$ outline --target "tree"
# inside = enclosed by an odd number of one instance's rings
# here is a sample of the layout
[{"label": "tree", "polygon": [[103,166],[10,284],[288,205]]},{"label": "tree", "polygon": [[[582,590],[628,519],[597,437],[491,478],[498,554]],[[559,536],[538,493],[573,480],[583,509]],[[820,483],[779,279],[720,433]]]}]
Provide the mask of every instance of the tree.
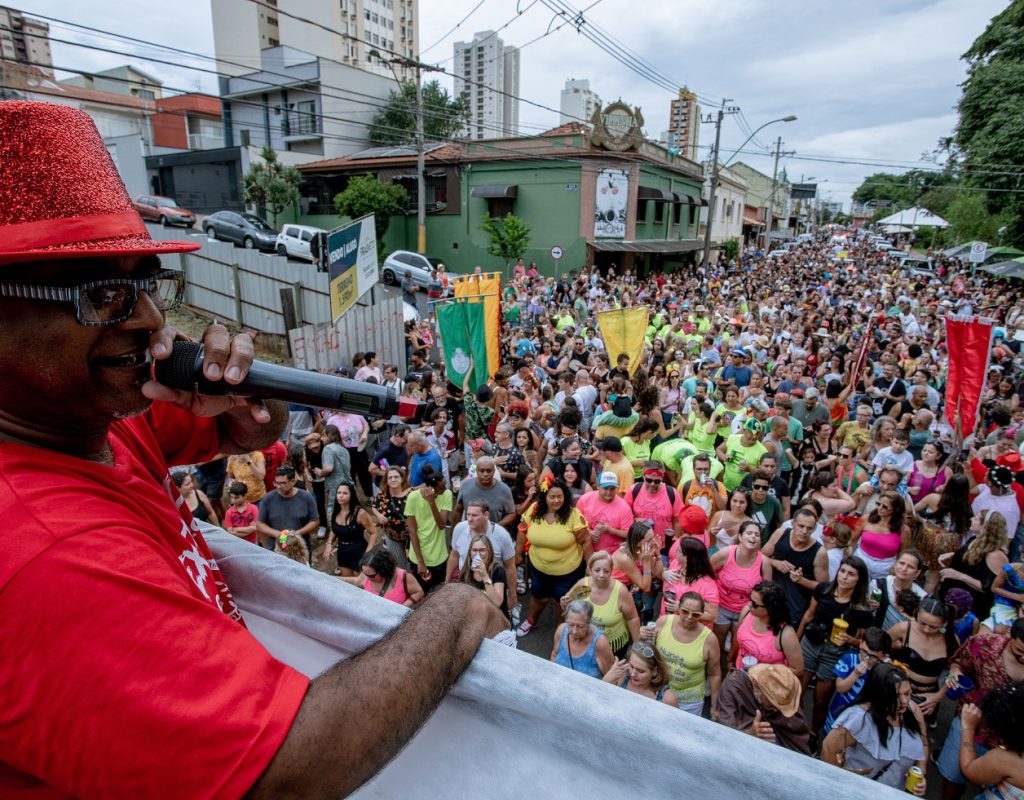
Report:
[{"label": "tree", "polygon": [[721,246],[721,257],[727,262],[734,260],[737,256],[739,252],[739,243],[737,239],[732,238],[723,242]]},{"label": "tree", "polygon": [[302,180],[301,173],[294,167],[285,165],[280,162],[276,153],[271,147],[264,147],[261,151],[262,162],[255,162],[243,178],[243,196],[246,203],[256,205],[262,213],[270,213],[273,219],[273,227],[277,228],[277,217],[285,209],[299,200],[299,186]]},{"label": "tree", "polygon": [[493,256],[503,260],[507,272],[510,263],[516,261],[524,255],[530,244],[531,233],[530,226],[518,217],[508,213],[502,220],[495,220],[486,214],[479,227],[490,237],[488,253]]},{"label": "tree", "polygon": [[382,259],[385,251],[384,238],[393,216],[402,214],[409,205],[409,196],[405,189],[399,185],[381,183],[374,175],[366,175],[352,177],[344,190],[335,196],[333,202],[336,212],[353,220],[374,213],[378,255],[378,260]]},{"label": "tree", "polygon": [[[887,213],[921,204],[921,197],[937,187],[948,185],[954,181],[954,176],[947,171],[912,169],[903,174],[885,173],[875,173],[866,178],[853,194],[854,202],[862,204],[871,203],[877,207],[887,209]],[[929,207],[934,213],[938,212]]]},{"label": "tree", "polygon": [[[959,118],[954,140],[961,156],[958,166],[963,170],[965,184],[977,190],[983,189],[984,206],[991,215],[1005,214],[1009,220],[1008,239],[1024,243],[1024,196],[1018,190],[1020,165],[1024,163],[1024,94],[1019,90],[1024,83],[1024,0],[1012,0],[1004,10],[993,18],[962,58],[968,63],[968,74],[958,106]],[[968,205],[977,208],[976,201],[964,201]]]},{"label": "tree", "polygon": [[[422,86],[422,99],[424,111],[424,138],[429,141],[446,141],[457,135],[467,124],[469,117],[469,106],[465,95],[453,99],[435,79]],[[369,134],[370,142],[381,145],[407,144],[415,141],[416,121],[416,93],[414,84],[402,83],[398,92],[391,91],[386,107],[374,118]]]}]

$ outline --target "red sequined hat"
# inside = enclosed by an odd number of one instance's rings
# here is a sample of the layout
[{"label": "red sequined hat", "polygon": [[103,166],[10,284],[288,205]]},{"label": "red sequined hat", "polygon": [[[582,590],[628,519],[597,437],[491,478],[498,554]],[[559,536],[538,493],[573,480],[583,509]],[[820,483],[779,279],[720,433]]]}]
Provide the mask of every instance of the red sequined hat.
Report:
[{"label": "red sequined hat", "polygon": [[0,102],[0,265],[37,260],[191,252],[200,247],[196,243],[153,241],[137,212],[94,124],[86,113],[70,107],[48,103],[10,101]]}]

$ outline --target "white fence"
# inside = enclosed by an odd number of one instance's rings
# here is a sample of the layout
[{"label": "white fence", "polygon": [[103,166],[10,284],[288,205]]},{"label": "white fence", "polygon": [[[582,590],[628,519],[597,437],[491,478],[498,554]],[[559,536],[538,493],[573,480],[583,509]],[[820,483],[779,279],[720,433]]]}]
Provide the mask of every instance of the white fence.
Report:
[{"label": "white fence", "polygon": [[[403,308],[403,302],[397,295],[378,300],[373,306],[354,305],[334,324],[309,325],[288,331],[294,366],[307,369],[334,369],[339,366],[350,366],[353,353],[372,351],[377,353],[380,366],[391,362],[399,366],[399,374],[404,375],[406,367]],[[367,296],[373,296],[378,290],[372,290]]]},{"label": "white fence", "polygon": [[[185,302],[218,318],[228,320],[257,331],[285,335],[288,329],[280,290],[287,290],[290,304],[294,310],[294,321],[303,324],[330,323],[328,274],[319,272],[314,265],[290,261],[286,258],[237,247],[231,243],[212,241],[202,234],[183,229],[151,226],[150,232],[154,239],[188,241],[202,244],[201,250],[177,256],[188,280]],[[175,256],[164,256],[165,263],[172,264]]]},{"label": "white fence", "polygon": [[[343,365],[349,366],[354,352],[377,352],[380,364],[395,363],[403,375],[406,368],[403,304],[399,296],[384,297],[379,287],[372,289],[354,306],[332,326],[328,277],[314,266],[208,239],[204,234],[182,229],[151,226],[150,233],[156,240],[177,240],[201,243],[201,249],[192,253],[164,257],[164,263],[173,268],[176,257],[187,277],[185,303],[223,320],[229,320],[254,330],[288,336],[295,367],[331,370]],[[288,321],[298,322],[298,327],[288,331]]]}]

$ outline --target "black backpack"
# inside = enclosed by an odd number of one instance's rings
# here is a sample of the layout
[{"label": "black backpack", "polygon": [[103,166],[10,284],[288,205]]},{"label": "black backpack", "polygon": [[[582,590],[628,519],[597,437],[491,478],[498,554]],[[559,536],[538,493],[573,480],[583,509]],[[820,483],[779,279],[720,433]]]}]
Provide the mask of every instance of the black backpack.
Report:
[{"label": "black backpack", "polygon": [[[675,489],[670,485],[666,483],[665,486],[670,503],[671,506],[674,506],[675,498]],[[632,500],[636,500],[642,487],[641,484],[634,484],[632,491]]]}]

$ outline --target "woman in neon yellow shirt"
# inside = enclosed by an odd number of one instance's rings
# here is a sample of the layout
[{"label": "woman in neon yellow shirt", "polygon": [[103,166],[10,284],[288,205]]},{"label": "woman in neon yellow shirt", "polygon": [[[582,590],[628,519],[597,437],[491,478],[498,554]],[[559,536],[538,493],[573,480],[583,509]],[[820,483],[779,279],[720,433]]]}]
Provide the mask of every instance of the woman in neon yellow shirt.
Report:
[{"label": "woman in neon yellow shirt", "polygon": [[586,561],[592,553],[592,545],[586,520],[574,506],[570,488],[561,480],[551,481],[546,475],[540,482],[538,499],[523,515],[517,539],[517,557],[522,555],[528,542],[529,548],[527,558],[530,580],[531,598],[527,617],[516,631],[519,637],[525,636],[532,630],[548,602],[553,598],[557,603],[586,573]]}]

